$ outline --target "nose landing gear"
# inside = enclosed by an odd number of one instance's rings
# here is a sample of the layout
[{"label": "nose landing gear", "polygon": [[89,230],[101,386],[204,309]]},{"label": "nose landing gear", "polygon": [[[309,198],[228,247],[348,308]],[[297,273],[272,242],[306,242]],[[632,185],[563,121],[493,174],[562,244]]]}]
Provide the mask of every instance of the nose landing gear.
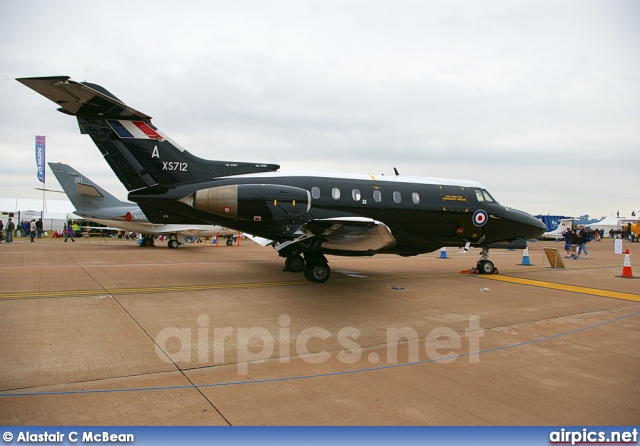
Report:
[{"label": "nose landing gear", "polygon": [[477,263],[475,272],[481,274],[498,274],[498,271],[493,262],[489,260],[489,248],[482,248],[481,255],[481,259]]}]

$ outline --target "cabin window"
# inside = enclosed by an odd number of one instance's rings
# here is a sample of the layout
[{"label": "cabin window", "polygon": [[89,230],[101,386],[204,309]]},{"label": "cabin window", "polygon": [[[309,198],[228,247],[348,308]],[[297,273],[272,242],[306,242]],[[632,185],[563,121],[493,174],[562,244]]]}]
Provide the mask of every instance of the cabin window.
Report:
[{"label": "cabin window", "polygon": [[475,192],[477,199],[479,202],[483,202],[484,200],[484,198],[481,190],[475,190]]},{"label": "cabin window", "polygon": [[401,203],[402,199],[401,194],[399,191],[394,191],[393,194],[393,199],[395,203]]},{"label": "cabin window", "polygon": [[416,205],[420,203],[420,197],[419,193],[415,192],[413,192],[412,195],[412,200],[413,204],[417,204]]},{"label": "cabin window", "polygon": [[339,188],[332,188],[332,198],[335,200],[339,200],[341,195],[340,190]]},{"label": "cabin window", "polygon": [[354,201],[360,201],[361,199],[361,194],[359,190],[360,189],[353,189],[352,192],[352,197]]},{"label": "cabin window", "polygon": [[311,190],[311,194],[313,199],[319,199],[320,197],[320,188],[316,186],[313,186]]},{"label": "cabin window", "polygon": [[373,193],[373,197],[375,202],[379,202],[378,203],[382,201],[382,194],[380,190],[374,190]]}]

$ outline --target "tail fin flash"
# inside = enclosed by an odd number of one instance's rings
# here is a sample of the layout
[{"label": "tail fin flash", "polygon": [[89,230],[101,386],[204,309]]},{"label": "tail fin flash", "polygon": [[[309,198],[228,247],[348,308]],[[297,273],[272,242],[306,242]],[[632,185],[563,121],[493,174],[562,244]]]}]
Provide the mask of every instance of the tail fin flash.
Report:
[{"label": "tail fin flash", "polygon": [[128,106],[101,86],[84,82],[80,83],[73,81],[68,76],[21,78],[16,80],[46,97],[60,106],[59,111],[77,117],[81,133],[90,136],[120,180],[129,192],[158,185],[167,186],[206,180],[218,177],[279,170],[279,165],[238,162],[232,162],[202,159],[191,154],[165,135],[151,123],[151,117]]},{"label": "tail fin flash", "polygon": [[124,202],[109,193],[98,185],[82,174],[68,165],[60,163],[48,163],[51,170],[53,172],[65,193],[76,209],[78,211],[83,213],[108,208],[131,206],[131,203]]}]

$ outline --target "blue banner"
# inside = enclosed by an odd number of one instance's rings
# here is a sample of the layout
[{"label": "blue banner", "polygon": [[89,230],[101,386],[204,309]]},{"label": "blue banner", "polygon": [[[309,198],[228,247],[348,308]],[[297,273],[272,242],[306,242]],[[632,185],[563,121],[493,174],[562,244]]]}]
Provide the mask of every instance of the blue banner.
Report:
[{"label": "blue banner", "polygon": [[36,150],[35,152],[37,168],[37,176],[39,181],[43,183],[45,182],[45,136],[36,136]]},{"label": "blue banner", "polygon": [[638,444],[638,426],[577,426],[499,427],[495,426],[479,427],[452,426],[448,427],[227,427],[180,426],[174,427],[72,426],[0,426],[3,433],[3,444],[54,444],[61,445],[106,444],[117,445],[134,444],[138,446],[152,445],[156,446],[181,444],[214,446],[275,445],[281,446],[318,445],[347,446],[368,445],[427,445],[450,446],[466,445],[497,446],[531,446],[609,444],[634,446]]}]

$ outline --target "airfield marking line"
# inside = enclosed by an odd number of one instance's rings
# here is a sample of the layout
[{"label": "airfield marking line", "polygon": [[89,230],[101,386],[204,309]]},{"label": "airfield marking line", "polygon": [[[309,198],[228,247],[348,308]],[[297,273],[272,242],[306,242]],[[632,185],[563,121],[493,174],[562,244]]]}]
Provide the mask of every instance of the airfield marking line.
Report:
[{"label": "airfield marking line", "polygon": [[113,289],[74,290],[68,291],[32,292],[14,293],[8,293],[0,294],[0,299],[34,298],[41,297],[55,297],[95,295],[103,295],[107,294],[111,295],[177,291],[194,291],[214,289],[225,289],[250,288],[280,286],[302,285],[311,284],[311,282],[303,281],[293,282],[269,282],[253,283],[231,284],[209,285],[176,286],[158,287],[129,288]]},{"label": "airfield marking line", "polygon": [[581,332],[620,321],[640,314],[640,312],[635,312],[608,320],[554,335],[549,335],[534,339],[466,353],[450,355],[436,359],[431,358],[412,362],[390,364],[358,369],[332,371],[315,374],[245,380],[241,381],[227,381],[211,383],[154,387],[121,388],[109,389],[91,389],[60,391],[19,392],[10,390],[0,391],[0,398],[7,397],[18,397],[83,394],[112,393],[148,391],[159,391],[187,389],[194,389],[257,384],[273,383],[331,377],[407,367],[438,362],[453,359],[491,353],[529,345],[550,340],[554,340],[572,334]]},{"label": "airfield marking line", "polygon": [[[7,293],[0,293],[0,299],[40,298],[43,297],[66,297],[96,295],[140,294],[156,292],[187,291],[192,291],[251,288],[304,285],[315,285],[307,280],[301,280],[299,281],[283,281],[229,284],[194,285],[176,286],[131,288],[80,290]],[[385,276],[353,277],[345,277],[332,279],[331,283],[395,280],[406,279],[417,279],[458,276],[458,273],[436,273],[432,274],[401,275]]]},{"label": "airfield marking line", "polygon": [[563,284],[543,281],[506,276],[498,275],[478,275],[479,278],[494,280],[518,284],[557,290],[591,295],[632,301],[640,302],[640,295],[628,293],[571,285]]},{"label": "airfield marking line", "polygon": [[[287,286],[306,285],[313,285],[313,283],[305,280],[298,281],[283,281],[230,284],[194,285],[176,286],[105,289],[58,291],[7,293],[0,294],[0,299],[38,298],[45,297],[71,297],[76,296],[132,294],[140,293],[192,291],[215,290]],[[476,275],[475,277],[551,289],[573,292],[640,302],[640,295],[563,284],[518,278],[501,275]],[[438,278],[459,276],[459,273],[435,273],[431,274],[399,275],[359,277],[348,277],[332,279],[332,283],[402,280]]]}]

